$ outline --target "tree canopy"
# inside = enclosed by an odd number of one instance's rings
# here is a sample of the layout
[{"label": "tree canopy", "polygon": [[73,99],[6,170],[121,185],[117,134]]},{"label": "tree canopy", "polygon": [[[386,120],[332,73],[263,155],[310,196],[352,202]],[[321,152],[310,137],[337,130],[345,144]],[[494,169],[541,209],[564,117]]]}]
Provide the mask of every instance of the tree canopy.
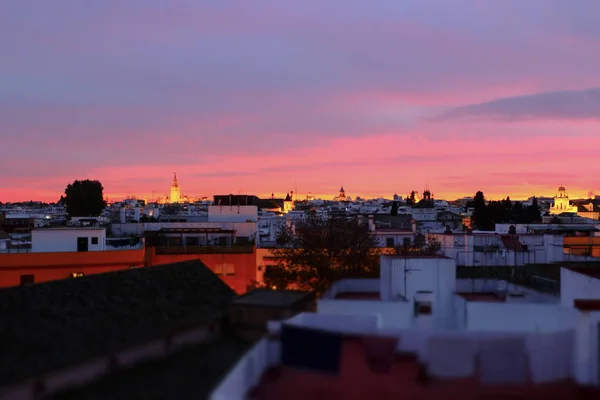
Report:
[{"label": "tree canopy", "polygon": [[65,190],[65,194],[64,201],[66,205],[68,215],[71,217],[96,217],[100,215],[107,205],[103,195],[103,185],[97,180],[75,180],[72,184],[68,184]]},{"label": "tree canopy", "polygon": [[369,230],[367,225],[359,223],[357,218],[344,215],[325,218],[312,213],[305,218],[299,221],[293,226],[287,224],[280,232],[277,240],[280,247],[271,251],[277,262],[277,268],[270,268],[269,274],[265,274],[265,281],[271,281],[278,289],[293,288],[320,293],[328,288],[335,281],[346,278],[367,277],[377,277],[379,272],[379,255],[374,249],[376,245],[376,238]]},{"label": "tree canopy", "polygon": [[494,230],[495,223],[513,223],[530,224],[540,220],[540,208],[536,196],[532,200],[532,204],[526,207],[520,202],[513,203],[509,197],[499,201],[492,201],[486,202],[483,192],[478,191],[475,196],[474,200],[466,206],[475,208],[472,215],[472,227],[477,230]]}]

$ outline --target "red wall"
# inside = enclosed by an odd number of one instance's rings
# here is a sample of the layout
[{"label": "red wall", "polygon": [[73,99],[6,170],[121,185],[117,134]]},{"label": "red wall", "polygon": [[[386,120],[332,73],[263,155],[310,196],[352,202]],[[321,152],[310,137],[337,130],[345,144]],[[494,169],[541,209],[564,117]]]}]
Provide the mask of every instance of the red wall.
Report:
[{"label": "red wall", "polygon": [[85,275],[110,272],[147,265],[159,265],[188,260],[199,259],[209,268],[214,271],[217,264],[234,264],[235,276],[220,276],[222,280],[238,293],[244,293],[248,284],[256,278],[256,256],[254,252],[249,254],[208,254],[186,255],[156,255],[153,248],[146,249],[96,252],[19,253],[0,254],[0,287],[16,286],[20,284],[21,275],[34,275],[36,283],[60,279],[70,278],[72,273],[81,273]]}]

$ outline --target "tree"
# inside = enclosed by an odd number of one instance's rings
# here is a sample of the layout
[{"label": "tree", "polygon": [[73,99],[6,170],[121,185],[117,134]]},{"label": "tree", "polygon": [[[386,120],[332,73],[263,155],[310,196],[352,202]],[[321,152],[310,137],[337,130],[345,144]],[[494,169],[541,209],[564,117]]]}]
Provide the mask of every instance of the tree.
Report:
[{"label": "tree", "polygon": [[398,214],[398,202],[396,201],[395,200],[392,204],[390,215],[393,216],[397,216]]},{"label": "tree", "polygon": [[526,208],[525,213],[526,220],[525,223],[529,223],[527,224],[533,223],[539,220],[541,211],[536,197],[533,197],[532,202],[532,204]]},{"label": "tree", "polygon": [[368,277],[378,277],[379,255],[374,249],[376,245],[376,239],[367,226],[359,223],[356,217],[341,215],[327,218],[311,213],[307,217],[297,222],[295,226],[286,225],[280,232],[276,241],[282,246],[271,251],[277,262],[277,267],[269,270],[269,279],[279,289],[292,288],[314,292],[318,294],[329,288],[332,283],[345,278]]},{"label": "tree", "polygon": [[411,191],[411,193],[407,196],[406,200],[406,204],[407,206],[411,206],[415,205],[416,201],[416,193],[415,191]]},{"label": "tree", "polygon": [[66,186],[64,199],[69,217],[98,217],[107,206],[103,196],[103,185],[97,180],[76,180],[71,184]]},{"label": "tree", "polygon": [[475,195],[473,202],[474,211],[471,217],[472,223],[472,227],[477,230],[489,230],[490,221],[483,192],[479,191]]}]

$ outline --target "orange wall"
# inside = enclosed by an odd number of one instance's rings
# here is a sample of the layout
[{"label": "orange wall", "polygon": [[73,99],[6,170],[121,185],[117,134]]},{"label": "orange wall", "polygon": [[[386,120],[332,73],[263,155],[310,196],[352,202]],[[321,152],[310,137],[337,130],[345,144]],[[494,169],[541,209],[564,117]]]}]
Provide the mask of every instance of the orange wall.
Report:
[{"label": "orange wall", "polygon": [[248,284],[256,278],[256,253],[244,254],[220,254],[156,255],[153,248],[146,249],[114,251],[90,252],[23,253],[14,253],[0,254],[0,287],[6,287],[19,285],[21,275],[34,274],[36,283],[53,280],[70,278],[72,273],[81,273],[85,275],[110,272],[147,265],[157,265],[189,260],[199,259],[209,268],[214,271],[216,264],[234,264],[235,276],[221,276],[222,280],[238,293],[244,293]]},{"label": "orange wall", "polygon": [[256,256],[254,252],[247,254],[191,254],[169,255],[154,255],[153,265],[167,264],[182,261],[198,259],[202,261],[207,267],[214,271],[217,264],[233,264],[235,269],[235,276],[220,276],[220,278],[239,294],[246,292],[247,286],[252,280],[256,280]]},{"label": "orange wall", "polygon": [[84,275],[117,271],[135,266],[143,266],[144,249],[138,250],[107,251],[99,252],[63,252],[41,253],[14,253],[0,254],[0,287],[5,287],[19,285],[21,275],[34,275],[36,283],[53,280],[69,278],[72,273],[83,273]]},{"label": "orange wall", "polygon": [[596,257],[600,257],[600,237],[564,237],[563,245],[565,253],[572,254],[576,254],[580,255],[589,252],[588,256],[589,255]]}]

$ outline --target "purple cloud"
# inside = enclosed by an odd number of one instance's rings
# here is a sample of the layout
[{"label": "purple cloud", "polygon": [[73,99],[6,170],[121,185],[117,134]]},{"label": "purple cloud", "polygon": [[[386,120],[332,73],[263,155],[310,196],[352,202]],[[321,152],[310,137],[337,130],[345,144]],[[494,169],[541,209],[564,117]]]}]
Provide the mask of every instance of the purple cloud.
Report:
[{"label": "purple cloud", "polygon": [[435,121],[464,120],[489,120],[512,121],[543,119],[548,120],[556,119],[577,120],[600,119],[600,87],[579,91],[560,91],[497,99],[492,101],[458,107],[451,109],[431,119]]}]

